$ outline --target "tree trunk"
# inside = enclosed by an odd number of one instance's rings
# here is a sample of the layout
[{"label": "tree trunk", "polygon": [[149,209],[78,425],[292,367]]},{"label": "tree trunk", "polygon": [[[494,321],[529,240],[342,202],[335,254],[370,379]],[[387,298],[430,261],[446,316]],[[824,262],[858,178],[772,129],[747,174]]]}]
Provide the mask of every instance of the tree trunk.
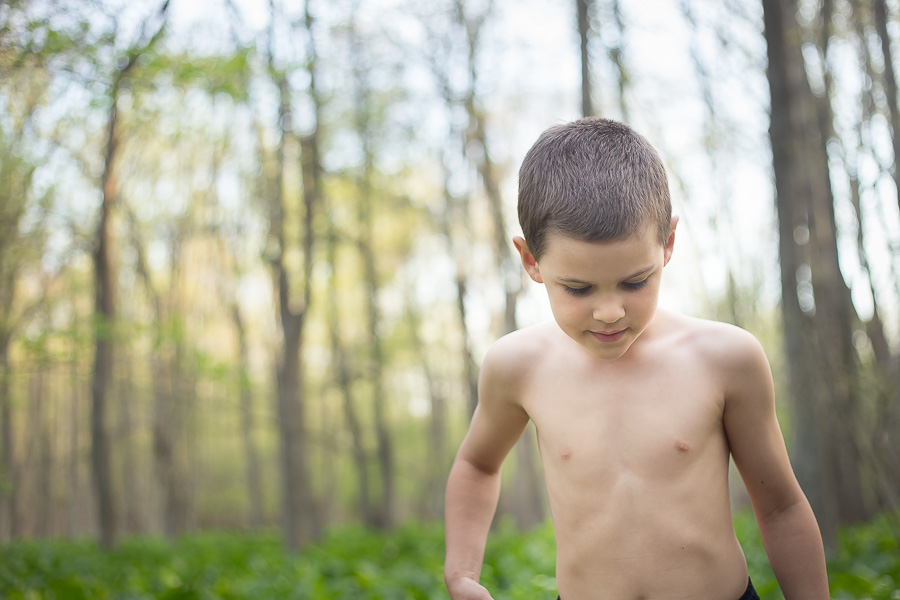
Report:
[{"label": "tree trunk", "polygon": [[[888,30],[889,16],[885,0],[873,0],[875,28],[880,39],[884,67],[883,76],[884,90],[889,110],[889,117],[892,135],[891,135],[894,158],[893,175],[897,195],[898,207],[900,207],[900,103],[898,103],[898,89],[891,47],[891,40]],[[893,19],[896,25],[896,18]]]},{"label": "tree trunk", "polygon": [[146,251],[136,218],[130,210],[126,210],[136,257],[136,271],[143,284],[153,311],[153,349],[150,364],[152,376],[153,406],[152,434],[154,471],[161,497],[161,517],[164,535],[172,541],[187,530],[189,518],[188,481],[184,456],[185,400],[180,393],[182,342],[178,341],[182,335],[174,330],[180,327],[180,316],[170,320],[170,315],[179,315],[178,310],[169,305],[174,303],[173,297],[180,273],[180,263],[179,242],[173,243],[170,274],[169,302],[165,302],[154,284],[147,264]]},{"label": "tree trunk", "polygon": [[[81,410],[80,405],[80,393],[81,387],[78,372],[78,353],[73,351],[71,362],[69,366],[70,398],[69,431],[69,468],[68,501],[68,515],[66,531],[67,537],[75,537],[81,535],[82,531],[76,528],[80,513],[80,477],[79,460],[80,452],[79,443],[80,421]],[[77,344],[77,334],[71,342]]]},{"label": "tree trunk", "polygon": [[782,281],[782,307],[793,404],[795,429],[793,443],[795,469],[817,515],[827,546],[834,548],[837,523],[856,520],[865,514],[857,463],[856,355],[852,343],[852,326],[855,316],[848,289],[842,278],[837,258],[836,229],[825,146],[827,132],[821,127],[820,110],[808,84],[800,48],[802,37],[795,19],[796,4],[790,0],[764,0],[765,32],[768,50],[771,99],[771,138],[776,187]]},{"label": "tree trunk", "polygon": [[241,421],[241,432],[245,461],[245,483],[247,491],[248,505],[248,523],[251,529],[256,530],[262,527],[263,521],[263,503],[261,473],[259,455],[254,438],[255,423],[253,412],[253,391],[250,374],[248,345],[240,307],[237,301],[233,301],[231,308],[231,315],[237,338],[238,350],[238,371],[237,376],[240,393]]},{"label": "tree trunk", "polygon": [[303,400],[303,379],[301,371],[301,338],[304,314],[294,314],[282,307],[281,313],[283,341],[281,358],[277,368],[279,425],[281,441],[281,464],[283,491],[282,514],[287,546],[292,550],[300,550],[316,537],[313,531],[315,524],[308,466],[305,417]]},{"label": "tree trunk", "polygon": [[[312,133],[300,140],[300,168],[303,195],[302,240],[303,269],[299,302],[292,295],[290,275],[284,262],[288,240],[284,231],[286,207],[284,200],[286,145],[297,139],[293,131],[291,96],[286,74],[276,70],[272,53],[270,32],[269,70],[274,76],[278,91],[280,124],[275,181],[270,196],[270,235],[276,242],[270,259],[277,290],[277,299],[282,333],[281,346],[277,363],[277,400],[281,443],[282,509],[286,546],[292,550],[298,550],[320,536],[323,525],[317,516],[312,492],[307,451],[304,377],[302,355],[303,333],[306,315],[310,305],[312,281],[314,216],[320,202],[322,169],[319,148],[320,101],[316,87],[316,58],[311,13],[306,2],[304,23],[308,47],[307,61],[310,93],[315,115]],[[273,6],[272,22],[276,19]]]},{"label": "tree trunk", "polygon": [[113,368],[113,331],[115,320],[115,276],[112,255],[112,235],[110,229],[111,212],[118,196],[118,185],[115,169],[118,147],[117,133],[118,121],[117,105],[120,75],[117,75],[112,88],[110,109],[107,121],[107,145],[101,184],[102,197],[99,218],[95,235],[95,247],[93,255],[95,283],[95,346],[92,388],[91,436],[92,442],[91,454],[92,470],[101,543],[105,548],[112,548],[116,543],[118,534],[111,465],[111,450],[108,429],[108,398]]},{"label": "tree trunk", "polygon": [[415,306],[411,293],[406,302],[407,309],[406,315],[413,347],[426,381],[429,394],[430,410],[428,445],[427,449],[428,459],[426,464],[430,465],[427,476],[424,507],[421,517],[426,520],[440,519],[444,512],[444,484],[449,466],[449,457],[447,451],[446,395],[442,390],[441,382],[435,374],[430,362],[426,346],[421,337],[421,318]]},{"label": "tree trunk", "polygon": [[[522,288],[521,271],[508,240],[502,196],[500,192],[495,166],[492,161],[488,143],[486,122],[478,106],[476,91],[476,60],[479,50],[480,32],[485,20],[487,12],[476,19],[468,19],[463,0],[456,1],[458,23],[465,29],[468,45],[469,88],[464,98],[464,104],[469,120],[466,135],[470,157],[480,174],[493,226],[494,256],[498,275],[504,286],[505,298],[501,335],[517,329],[516,309],[518,296]],[[520,527],[524,529],[542,522],[545,518],[543,507],[543,493],[535,473],[536,464],[533,440],[524,440],[516,445],[516,482],[513,486],[519,491],[512,500],[513,511]],[[524,436],[533,436],[530,428]]]},{"label": "tree trunk", "polygon": [[378,331],[381,318],[378,302],[378,294],[380,286],[375,260],[375,250],[373,241],[372,202],[372,188],[373,154],[371,146],[372,136],[370,121],[369,85],[366,79],[366,68],[362,63],[365,52],[354,30],[353,49],[354,75],[356,87],[356,106],[357,132],[362,142],[363,166],[358,183],[359,194],[358,203],[358,248],[363,267],[365,281],[368,342],[370,353],[366,374],[372,385],[372,401],[378,463],[381,476],[381,499],[379,508],[378,525],[381,529],[390,528],[394,523],[395,485],[393,446],[388,420],[383,381],[385,366],[383,347]]},{"label": "tree trunk", "polygon": [[580,42],[581,60],[581,98],[582,116],[586,117],[594,115],[594,110],[592,102],[591,81],[591,61],[589,49],[589,33],[591,29],[590,22],[590,10],[593,0],[576,0],[577,18],[577,22]]},{"label": "tree trunk", "polygon": [[137,488],[137,479],[134,440],[134,422],[132,400],[135,396],[132,357],[128,349],[119,352],[120,375],[114,386],[120,399],[118,406],[118,424],[115,438],[120,440],[117,455],[118,466],[121,470],[121,493],[124,515],[124,531],[128,534],[134,534],[143,531],[140,497]]},{"label": "tree trunk", "polygon": [[18,481],[16,475],[14,455],[14,429],[12,425],[12,411],[10,395],[10,373],[8,353],[10,338],[8,331],[0,330],[0,428],[0,451],[3,455],[0,459],[0,540],[17,539],[19,535],[18,522]]},{"label": "tree trunk", "polygon": [[34,377],[31,383],[31,391],[29,401],[33,409],[33,421],[30,428],[30,435],[34,436],[37,457],[35,461],[36,491],[34,502],[35,510],[35,524],[34,535],[40,539],[47,539],[51,533],[50,522],[52,494],[51,489],[51,478],[52,460],[50,440],[49,411],[45,405],[48,395],[45,391],[47,384],[47,367],[45,357],[39,357]]},{"label": "tree trunk", "polygon": [[[95,347],[92,380],[91,447],[91,461],[101,543],[105,548],[112,548],[117,540],[116,510],[114,498],[111,463],[111,446],[108,431],[108,399],[114,364],[113,355],[113,334],[116,313],[115,272],[113,261],[112,235],[110,222],[113,209],[117,202],[119,189],[117,172],[119,115],[118,110],[120,83],[135,66],[140,56],[151,48],[164,32],[170,0],[165,0],[156,16],[160,20],[159,29],[143,43],[133,47],[113,76],[110,95],[110,106],[107,118],[106,148],[100,184],[102,196],[99,217],[94,237],[93,263],[94,267],[94,281]],[[147,31],[143,27],[142,35]]]},{"label": "tree trunk", "polygon": [[335,230],[336,225],[332,222],[329,226],[327,251],[329,264],[331,268],[328,285],[328,301],[327,314],[335,381],[343,403],[345,417],[350,436],[353,463],[356,471],[358,510],[364,524],[369,527],[377,527],[377,519],[372,502],[368,463],[368,459],[353,391],[353,378],[341,333],[338,295],[337,274],[339,270],[337,255],[337,234]]}]

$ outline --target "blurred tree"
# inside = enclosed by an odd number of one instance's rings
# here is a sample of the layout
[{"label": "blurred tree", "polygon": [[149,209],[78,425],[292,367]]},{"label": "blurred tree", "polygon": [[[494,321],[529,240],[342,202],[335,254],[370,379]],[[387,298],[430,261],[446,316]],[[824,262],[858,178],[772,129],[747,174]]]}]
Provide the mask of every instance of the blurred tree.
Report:
[{"label": "blurred tree", "polygon": [[[166,0],[155,14],[145,22],[139,39],[124,52],[111,79],[108,95],[109,107],[106,122],[106,143],[100,185],[102,198],[95,236],[94,250],[96,338],[92,392],[92,461],[101,543],[108,548],[113,547],[117,540],[117,524],[110,462],[112,450],[109,437],[107,420],[109,391],[113,368],[113,331],[116,309],[115,291],[116,279],[112,248],[113,238],[110,226],[112,212],[118,200],[119,184],[117,171],[121,140],[118,131],[120,123],[119,107],[120,93],[123,81],[136,66],[140,57],[151,49],[163,35],[170,0]],[[156,31],[147,31],[153,25]]]},{"label": "blurred tree", "polygon": [[[308,93],[313,112],[309,133],[298,138],[294,130],[294,102],[288,78],[290,73],[276,65],[274,42],[276,24],[281,20],[276,12],[274,2],[270,2],[270,19],[266,57],[269,75],[276,86],[278,97],[278,138],[274,168],[276,174],[268,187],[269,217],[269,246],[267,256],[275,281],[282,337],[277,362],[277,398],[281,453],[281,472],[283,491],[282,513],[286,545],[293,550],[298,550],[320,536],[323,525],[315,512],[309,467],[303,365],[303,333],[310,308],[312,281],[315,215],[322,202],[321,182],[323,173],[320,154],[321,99],[317,87],[317,49],[315,43],[312,13],[308,2],[304,3],[304,13],[298,33],[306,40],[305,73],[308,77]],[[295,153],[299,157],[302,188],[302,206],[298,218],[302,224],[299,243],[302,265],[299,284],[292,285],[293,274],[285,258],[292,252],[294,241],[285,231],[289,205],[285,196],[285,181],[289,160]]]},{"label": "blurred tree", "polygon": [[172,229],[172,237],[168,245],[170,255],[166,294],[157,289],[148,265],[146,243],[138,221],[131,209],[123,204],[126,214],[136,258],[136,269],[151,304],[154,321],[151,329],[153,333],[151,365],[154,404],[153,419],[153,451],[156,475],[163,499],[162,521],[164,533],[172,540],[186,532],[189,520],[189,485],[184,447],[186,431],[186,405],[189,401],[185,394],[183,378],[185,351],[183,315],[177,300],[183,269],[182,249],[186,242],[188,219],[182,219],[180,225]]},{"label": "blurred tree", "polygon": [[[32,270],[39,259],[47,236],[47,229],[42,219],[35,219],[33,215],[46,213],[53,198],[52,187],[42,194],[35,190],[34,178],[37,167],[29,152],[41,105],[46,102],[52,81],[52,72],[46,61],[60,50],[60,40],[53,31],[42,30],[30,22],[23,3],[13,2],[0,15],[0,92],[9,99],[2,107],[3,120],[0,124],[0,540],[19,537],[23,532],[20,508],[22,473],[15,458],[17,442],[16,430],[13,425],[11,348],[12,342],[40,305],[40,300],[24,300],[18,293],[20,280],[24,272]],[[43,46],[39,41],[45,32]],[[26,34],[30,25],[33,34]]]},{"label": "blurred tree", "polygon": [[33,243],[21,238],[20,227],[28,203],[34,167],[26,163],[15,151],[22,131],[10,141],[4,131],[0,129],[0,235],[0,419],[2,423],[0,431],[0,523],[0,539],[15,538],[19,536],[19,521],[17,517],[18,485],[14,455],[15,441],[15,431],[12,424],[12,412],[10,386],[11,373],[9,356],[10,344],[22,317],[21,309],[16,306],[16,286],[19,272],[34,251],[27,247]]},{"label": "blurred tree", "polygon": [[326,240],[326,249],[327,259],[330,269],[328,280],[326,317],[328,324],[332,361],[334,365],[333,374],[337,391],[341,397],[350,440],[352,462],[356,475],[356,506],[363,523],[370,527],[376,527],[378,520],[373,502],[369,471],[369,456],[366,448],[364,436],[353,385],[356,374],[351,371],[351,360],[343,339],[340,313],[339,274],[344,272],[338,259],[338,251],[340,244],[339,233],[334,219],[329,219]]},{"label": "blurred tree", "polygon": [[379,304],[380,279],[376,263],[379,256],[375,247],[373,209],[376,199],[373,144],[375,135],[373,122],[372,90],[368,79],[372,66],[367,61],[364,41],[350,22],[350,38],[352,69],[354,84],[354,101],[355,127],[362,153],[362,165],[357,177],[357,247],[362,264],[365,285],[367,346],[369,355],[365,371],[366,378],[371,384],[372,404],[377,454],[380,473],[381,492],[376,525],[383,529],[389,528],[394,524],[395,496],[394,451],[385,402],[384,375],[387,365],[382,341],[379,329],[382,325],[382,316]]},{"label": "blurred tree", "polygon": [[456,116],[459,103],[458,94],[452,83],[456,58],[453,46],[454,36],[432,24],[426,22],[424,26],[435,43],[429,46],[428,62],[437,86],[440,100],[443,104],[449,130],[438,151],[442,180],[442,202],[431,211],[431,216],[443,238],[447,253],[453,259],[457,324],[462,338],[460,351],[465,389],[467,413],[470,418],[476,408],[478,370],[472,347],[472,337],[467,318],[467,295],[469,287],[469,273],[472,268],[473,233],[470,220],[471,193],[467,186],[465,192],[453,192],[453,181],[463,177],[453,168],[465,155],[466,133]]},{"label": "blurred tree", "polygon": [[[841,177],[828,157],[842,147],[831,105],[833,92],[829,45],[833,36],[834,6],[831,0],[822,2],[820,17],[807,29],[813,37],[809,45],[819,50],[818,69],[803,52],[806,31],[798,19],[798,5],[792,0],[764,0],[765,30],[769,60],[769,80],[771,92],[771,136],[779,222],[782,281],[782,306],[791,388],[795,414],[794,456],[797,474],[817,514],[827,545],[834,548],[837,524],[861,521],[873,511],[871,483],[867,484],[860,473],[875,471],[876,488],[882,487],[893,459],[891,451],[879,457],[871,449],[871,432],[864,429],[872,403],[865,395],[864,362],[853,339],[863,333],[838,256],[838,228],[836,223],[834,182]],[[884,334],[870,321],[867,331],[877,355],[885,352]],[[851,203],[860,216],[855,168],[849,171]],[[862,221],[858,219],[858,246],[864,248]],[[877,318],[877,292],[871,290]]]},{"label": "blurred tree", "polygon": [[896,16],[890,18],[886,0],[871,0],[872,4],[875,30],[879,39],[882,56],[882,80],[888,112],[888,118],[892,134],[891,137],[894,160],[892,172],[897,195],[898,207],[900,207],[900,96],[898,90],[891,36],[889,30],[889,23],[896,23]]},{"label": "blurred tree", "polygon": [[[492,1],[474,16],[464,0],[455,0],[457,24],[466,40],[468,78],[467,85],[460,98],[468,118],[466,133],[466,153],[479,174],[491,221],[491,234],[496,273],[503,286],[505,296],[503,320],[499,333],[502,335],[518,329],[516,310],[518,298],[522,290],[521,269],[510,244],[503,201],[499,183],[500,173],[492,158],[488,139],[487,122],[478,92],[478,65],[483,29],[492,10]],[[537,454],[533,428],[529,427],[516,445],[516,464],[515,491],[510,500],[513,513],[521,529],[530,528],[545,520],[543,491],[537,469]]]},{"label": "blurred tree", "polygon": [[591,8],[594,0],[576,0],[577,24],[579,35],[581,59],[581,104],[582,116],[590,116],[594,114],[591,86],[591,73],[590,38],[589,34],[591,27]]}]

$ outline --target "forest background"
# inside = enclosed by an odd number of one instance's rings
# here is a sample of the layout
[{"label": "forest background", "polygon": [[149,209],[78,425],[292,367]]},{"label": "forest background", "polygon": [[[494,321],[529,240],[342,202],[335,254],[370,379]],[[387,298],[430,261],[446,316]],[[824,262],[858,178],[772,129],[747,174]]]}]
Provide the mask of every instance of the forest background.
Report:
[{"label": "forest background", "polygon": [[[896,83],[900,6],[887,0],[515,0],[392,0],[151,2],[5,0],[0,15],[0,538],[95,537],[111,548],[125,535],[278,527],[288,548],[304,548],[338,524],[357,523],[376,529],[441,518],[445,476],[475,403],[476,367],[490,342],[511,329],[550,318],[541,288],[526,285],[509,246],[515,227],[516,170],[524,153],[543,128],[590,113],[627,121],[650,139],[666,162],[680,225],[677,253],[665,276],[663,304],[693,315],[736,323],[760,337],[773,364],[782,419],[794,464],[832,549],[839,525],[866,521],[900,502],[900,167],[900,110]],[[533,433],[520,442],[506,470],[500,510],[524,529],[546,520],[546,507]],[[735,478],[734,505],[746,502]]]}]

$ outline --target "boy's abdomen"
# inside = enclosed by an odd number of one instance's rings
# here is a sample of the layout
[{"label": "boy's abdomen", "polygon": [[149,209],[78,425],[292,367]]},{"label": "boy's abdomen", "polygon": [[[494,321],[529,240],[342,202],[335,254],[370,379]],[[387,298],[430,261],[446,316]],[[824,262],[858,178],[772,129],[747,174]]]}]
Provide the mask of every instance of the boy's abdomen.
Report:
[{"label": "boy's abdomen", "polygon": [[628,443],[626,434],[605,439],[573,436],[559,450],[542,435],[541,447],[557,542],[557,575],[560,594],[567,600],[608,600],[668,597],[716,599],[738,598],[746,587],[747,571],[744,555],[734,535],[728,486],[728,447],[723,433],[695,432],[688,429],[680,435],[650,435],[644,444]]}]

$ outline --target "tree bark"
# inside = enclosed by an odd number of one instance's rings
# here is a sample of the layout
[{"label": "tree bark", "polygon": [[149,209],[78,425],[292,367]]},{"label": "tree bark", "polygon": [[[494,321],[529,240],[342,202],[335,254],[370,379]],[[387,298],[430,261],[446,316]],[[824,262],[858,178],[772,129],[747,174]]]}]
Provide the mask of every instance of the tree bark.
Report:
[{"label": "tree bark", "polygon": [[[275,182],[271,193],[270,236],[276,241],[270,260],[276,282],[277,298],[282,334],[281,345],[276,366],[282,484],[282,516],[287,547],[295,552],[320,536],[322,525],[316,512],[312,491],[307,450],[304,377],[302,356],[304,326],[311,299],[311,282],[313,259],[314,215],[320,203],[322,170],[319,149],[320,100],[316,88],[316,51],[313,35],[313,21],[307,1],[305,5],[304,23],[308,42],[307,55],[310,95],[315,115],[312,132],[300,140],[301,173],[303,198],[302,231],[303,269],[299,302],[295,300],[291,288],[291,276],[284,261],[286,251],[284,185],[286,144],[297,139],[293,132],[291,96],[286,74],[275,68],[270,29],[269,69],[277,84],[279,104],[279,136]],[[277,17],[271,5],[273,23]]]},{"label": "tree bark", "polygon": [[406,317],[414,351],[419,360],[420,367],[425,378],[429,395],[430,409],[428,444],[427,448],[429,469],[425,488],[425,497],[422,518],[426,520],[440,519],[444,513],[444,484],[449,466],[449,459],[447,451],[446,396],[442,389],[442,385],[431,364],[426,346],[421,335],[421,318],[415,306],[411,293],[407,300]]},{"label": "tree bark", "polygon": [[776,187],[782,281],[782,307],[793,404],[795,429],[793,443],[795,469],[817,515],[827,546],[834,548],[837,523],[855,521],[865,514],[858,471],[856,386],[857,381],[856,358],[851,329],[856,315],[838,263],[834,209],[825,149],[827,132],[821,125],[820,109],[807,82],[800,46],[802,39],[795,17],[796,4],[791,0],[763,0],[771,98],[770,134]]},{"label": "tree bark", "polygon": [[256,530],[263,525],[263,504],[260,462],[258,450],[254,439],[255,421],[253,413],[253,390],[250,377],[249,358],[249,352],[244,324],[240,306],[236,300],[231,303],[231,315],[237,338],[238,352],[238,371],[237,375],[240,394],[240,404],[241,410],[240,423],[245,462],[245,483],[247,491],[248,505],[248,523],[251,529]]},{"label": "tree bark", "polygon": [[[476,18],[468,18],[463,0],[456,0],[458,22],[464,29],[468,43],[469,88],[464,97],[464,105],[469,118],[468,128],[466,134],[470,156],[480,175],[493,225],[494,256],[497,270],[504,287],[505,297],[501,335],[517,329],[516,309],[518,296],[522,290],[521,271],[507,238],[506,220],[495,167],[490,154],[485,118],[479,109],[476,88],[476,59],[479,50],[480,34],[487,12]],[[512,501],[512,509],[520,528],[525,529],[544,521],[543,494],[535,474],[536,464],[532,429],[528,429],[516,447],[516,493]]]},{"label": "tree bark", "polygon": [[381,476],[381,498],[377,526],[382,529],[389,529],[394,523],[395,490],[394,453],[388,418],[383,380],[385,365],[383,345],[378,330],[381,320],[378,298],[380,284],[375,259],[372,208],[373,195],[372,186],[373,158],[370,113],[369,85],[366,79],[366,69],[362,62],[365,54],[361,41],[353,30],[353,66],[356,88],[355,101],[357,133],[360,137],[363,153],[363,165],[357,185],[359,193],[358,202],[358,249],[364,272],[366,304],[366,327],[368,335],[369,359],[365,376],[372,384],[372,403],[378,462]]},{"label": "tree bark", "polygon": [[376,527],[378,519],[373,508],[367,453],[353,390],[353,377],[341,333],[338,295],[337,274],[339,272],[337,254],[338,236],[335,230],[336,226],[332,221],[329,226],[327,251],[329,264],[331,268],[328,285],[328,301],[327,314],[335,381],[342,400],[347,427],[350,434],[353,463],[356,471],[357,487],[357,502],[359,513],[365,525],[369,527]]},{"label": "tree bark", "polygon": [[[478,370],[471,346],[471,336],[468,328],[466,298],[468,286],[467,265],[470,261],[469,252],[471,245],[467,239],[463,242],[455,232],[459,225],[466,224],[462,229],[467,236],[472,232],[468,229],[466,213],[469,203],[469,196],[459,199],[455,198],[451,190],[450,180],[452,176],[446,149],[441,163],[443,172],[443,208],[434,216],[446,243],[447,251],[453,259],[455,268],[456,310],[461,338],[461,354],[463,358],[463,375],[466,394],[466,402],[469,419],[474,413],[478,399]],[[446,74],[435,64],[433,70],[442,92],[449,113],[451,125],[451,138],[459,140],[465,146],[465,134],[452,125],[452,114],[455,104],[455,99]]]},{"label": "tree bark", "polygon": [[594,0],[576,0],[577,22],[580,43],[581,63],[581,102],[582,116],[586,117],[594,114],[592,99],[591,72],[591,61],[589,47],[589,33],[591,29],[590,22],[590,10]]},{"label": "tree bark", "polygon": [[14,455],[14,429],[12,425],[12,413],[10,397],[10,369],[8,352],[11,333],[4,329],[0,329],[0,428],[0,451],[2,451],[2,461],[0,461],[0,511],[0,522],[3,526],[0,530],[0,540],[9,539],[16,539],[20,536],[18,513],[18,481],[16,475]]},{"label": "tree bark", "polygon": [[112,334],[115,318],[115,288],[110,225],[111,213],[118,194],[118,184],[115,172],[115,162],[118,150],[117,129],[119,120],[117,105],[120,79],[124,73],[116,74],[110,97],[111,103],[107,121],[107,145],[101,184],[102,197],[99,218],[95,235],[95,247],[93,255],[95,282],[95,342],[94,365],[92,381],[91,446],[91,461],[101,544],[106,548],[114,548],[118,535],[111,466],[111,451],[107,420],[109,391],[113,368],[113,343]]},{"label": "tree bark", "polygon": [[118,130],[119,126],[118,100],[121,82],[137,64],[139,58],[161,37],[165,27],[169,0],[165,0],[156,16],[160,23],[155,33],[144,43],[133,47],[113,76],[109,98],[110,104],[106,125],[106,143],[103,169],[100,184],[102,195],[99,218],[95,232],[93,257],[94,275],[95,350],[92,379],[91,447],[91,460],[101,544],[108,549],[116,544],[118,535],[111,465],[111,445],[108,430],[108,415],[109,393],[114,364],[113,353],[113,334],[116,312],[115,283],[115,268],[113,262],[113,240],[110,223],[113,209],[118,199],[119,187],[116,164],[119,150]]},{"label": "tree bark", "polygon": [[[68,519],[65,533],[69,537],[74,537],[82,532],[75,527],[79,514],[81,482],[80,481],[79,456],[80,420],[81,410],[80,406],[81,388],[78,372],[78,353],[73,351],[71,361],[69,365],[70,409],[69,418],[69,447],[68,468],[69,472],[68,497]],[[77,335],[73,337],[72,343],[77,344]]]},{"label": "tree bark", "polygon": [[891,46],[891,40],[888,30],[888,8],[885,0],[872,0],[874,16],[875,27],[880,40],[884,67],[883,74],[883,81],[885,94],[889,111],[889,119],[891,127],[891,138],[894,157],[893,176],[897,195],[898,207],[900,207],[900,103],[898,103],[898,89]]},{"label": "tree bark", "polygon": [[47,539],[51,533],[51,512],[52,492],[51,481],[52,475],[51,470],[53,465],[50,439],[49,412],[46,406],[48,398],[46,391],[48,375],[47,370],[47,361],[45,357],[38,357],[36,368],[31,384],[31,392],[29,400],[34,410],[34,419],[30,433],[36,442],[36,468],[34,472],[37,480],[36,492],[34,502],[36,516],[34,534],[38,539]]}]

